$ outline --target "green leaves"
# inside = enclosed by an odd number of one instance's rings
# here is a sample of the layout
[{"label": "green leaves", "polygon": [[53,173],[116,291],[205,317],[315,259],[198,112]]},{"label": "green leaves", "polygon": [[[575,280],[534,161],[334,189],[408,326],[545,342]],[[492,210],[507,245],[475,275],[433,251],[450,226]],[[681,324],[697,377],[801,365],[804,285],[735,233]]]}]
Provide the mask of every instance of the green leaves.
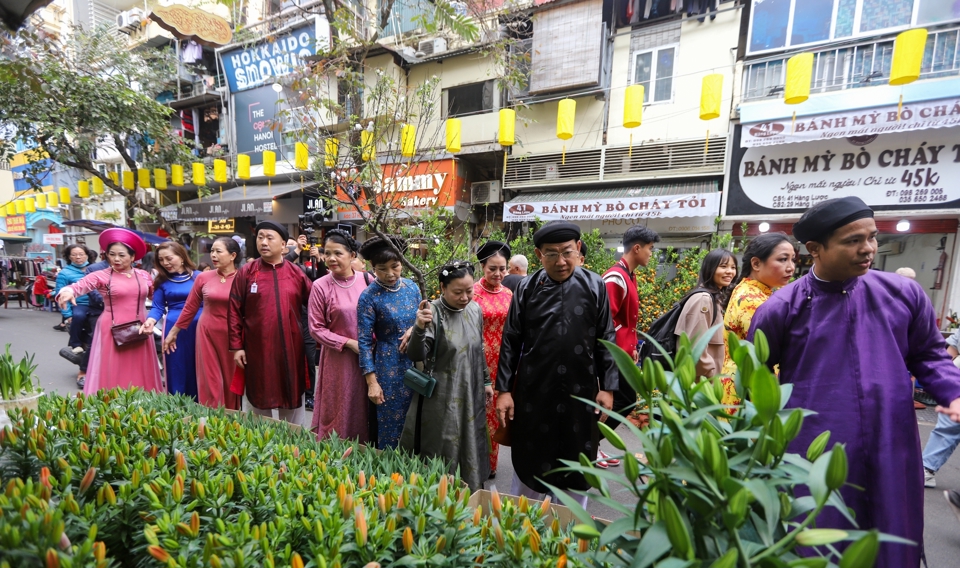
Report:
[{"label": "green leaves", "polygon": [[879,533],[875,530],[871,530],[864,536],[847,547],[841,559],[839,566],[841,568],[869,568],[873,567],[877,557],[879,549]]}]

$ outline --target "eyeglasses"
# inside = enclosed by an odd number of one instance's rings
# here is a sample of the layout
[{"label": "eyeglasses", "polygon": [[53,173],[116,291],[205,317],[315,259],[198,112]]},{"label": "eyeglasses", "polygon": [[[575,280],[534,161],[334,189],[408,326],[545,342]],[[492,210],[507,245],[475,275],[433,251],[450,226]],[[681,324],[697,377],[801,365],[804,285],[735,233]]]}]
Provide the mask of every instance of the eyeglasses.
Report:
[{"label": "eyeglasses", "polygon": [[561,253],[551,252],[543,253],[543,259],[550,262],[556,262],[561,255],[566,261],[573,260],[579,256],[579,251],[575,249],[573,250],[568,250]]}]

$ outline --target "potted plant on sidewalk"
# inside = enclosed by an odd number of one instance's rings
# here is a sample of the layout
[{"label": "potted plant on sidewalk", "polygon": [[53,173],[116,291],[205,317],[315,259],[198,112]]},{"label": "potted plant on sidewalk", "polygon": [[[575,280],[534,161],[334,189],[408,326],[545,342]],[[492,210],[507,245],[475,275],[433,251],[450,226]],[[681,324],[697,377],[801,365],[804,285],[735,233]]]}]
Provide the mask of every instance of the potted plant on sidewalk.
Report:
[{"label": "potted plant on sidewalk", "polygon": [[39,399],[43,394],[39,387],[36,374],[37,366],[34,362],[34,356],[26,354],[20,360],[16,360],[11,353],[11,345],[7,344],[4,352],[0,357],[0,426],[4,425],[7,419],[7,410],[25,408],[33,410],[37,409]]}]

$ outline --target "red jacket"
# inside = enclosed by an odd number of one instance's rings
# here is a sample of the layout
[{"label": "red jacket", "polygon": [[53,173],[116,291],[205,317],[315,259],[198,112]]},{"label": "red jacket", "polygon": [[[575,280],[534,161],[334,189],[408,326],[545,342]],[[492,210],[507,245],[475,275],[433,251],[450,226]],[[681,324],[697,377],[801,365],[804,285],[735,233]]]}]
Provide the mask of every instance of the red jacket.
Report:
[{"label": "red jacket", "polygon": [[602,276],[606,287],[615,327],[617,345],[632,355],[637,349],[638,336],[636,330],[639,317],[639,300],[636,280],[634,273],[629,270],[624,261],[620,260]]}]

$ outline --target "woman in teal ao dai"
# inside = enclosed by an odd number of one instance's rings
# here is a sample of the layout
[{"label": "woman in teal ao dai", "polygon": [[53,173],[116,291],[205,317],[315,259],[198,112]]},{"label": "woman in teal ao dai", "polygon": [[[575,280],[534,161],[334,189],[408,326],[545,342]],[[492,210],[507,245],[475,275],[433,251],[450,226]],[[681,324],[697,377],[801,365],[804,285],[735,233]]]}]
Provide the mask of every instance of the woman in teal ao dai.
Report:
[{"label": "woman in teal ao dai", "polygon": [[[399,254],[382,239],[375,237],[362,244],[360,254],[373,264],[376,279],[360,296],[358,303],[358,335],[360,367],[367,384],[368,398],[376,407],[376,432],[371,432],[371,438],[376,437],[378,449],[397,448],[413,392],[402,383],[405,371],[413,366],[412,361],[399,350],[403,334],[414,325],[417,309],[421,298],[419,289],[413,281],[401,277],[402,267]],[[399,250],[406,248],[403,239],[396,237],[392,241]]]}]

